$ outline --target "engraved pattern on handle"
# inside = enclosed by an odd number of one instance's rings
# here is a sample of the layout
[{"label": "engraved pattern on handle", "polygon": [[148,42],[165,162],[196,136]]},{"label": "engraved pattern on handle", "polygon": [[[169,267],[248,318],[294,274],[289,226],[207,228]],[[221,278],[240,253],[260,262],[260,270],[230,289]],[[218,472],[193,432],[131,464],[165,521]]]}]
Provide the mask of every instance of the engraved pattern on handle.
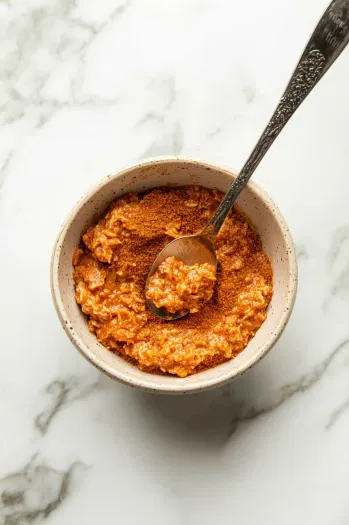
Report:
[{"label": "engraved pattern on handle", "polygon": [[[269,147],[269,143],[274,140],[293,114],[315,85],[320,77],[324,68],[326,62],[326,58],[320,50],[311,50],[307,56],[300,63],[289,85],[279,103],[270,121],[261,138],[259,155],[263,154],[263,150]],[[252,159],[246,163],[246,169]]]},{"label": "engraved pattern on handle", "polygon": [[349,0],[334,0],[324,14],[311,37],[307,46],[272,117],[247,161],[208,224],[201,234],[213,241],[235,201],[268,150],[280,132],[307,96],[338,57],[349,42]]}]

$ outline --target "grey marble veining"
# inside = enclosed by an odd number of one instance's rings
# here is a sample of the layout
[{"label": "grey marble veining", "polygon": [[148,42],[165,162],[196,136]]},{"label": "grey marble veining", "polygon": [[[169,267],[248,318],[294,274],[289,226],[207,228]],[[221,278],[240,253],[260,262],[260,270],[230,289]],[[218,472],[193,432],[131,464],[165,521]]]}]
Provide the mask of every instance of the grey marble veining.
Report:
[{"label": "grey marble veining", "polygon": [[60,380],[56,379],[47,385],[45,389],[46,394],[51,398],[51,404],[36,416],[35,421],[35,426],[38,431],[43,434],[47,432],[52,421],[59,411],[67,405],[77,400],[83,399],[95,391],[98,386],[98,380],[94,383],[85,385],[77,378],[73,376],[65,380]]},{"label": "grey marble veining", "polygon": [[[332,364],[338,356],[345,355],[346,359],[344,363],[345,367],[349,366],[349,338],[342,342],[319,364],[310,370],[310,372],[302,376],[293,382],[282,387],[276,398],[270,404],[259,407],[251,407],[247,408],[242,405],[237,405],[237,409],[231,423],[232,424],[230,435],[234,433],[240,423],[253,420],[273,411],[292,398],[296,395],[305,393],[316,384],[321,381],[325,374],[329,371]],[[326,429],[330,428],[345,411],[349,402],[347,399],[344,404],[334,410],[333,414],[330,414],[328,422],[326,424]]]},{"label": "grey marble veining", "polygon": [[24,467],[15,472],[12,472],[0,479],[0,488],[1,492],[0,511],[1,509],[0,522],[3,525],[17,525],[37,523],[50,517],[64,502],[69,495],[73,481],[73,476],[82,471],[86,470],[86,466],[79,462],[74,462],[64,471],[59,471],[47,465],[41,460],[37,456],[33,456]]}]

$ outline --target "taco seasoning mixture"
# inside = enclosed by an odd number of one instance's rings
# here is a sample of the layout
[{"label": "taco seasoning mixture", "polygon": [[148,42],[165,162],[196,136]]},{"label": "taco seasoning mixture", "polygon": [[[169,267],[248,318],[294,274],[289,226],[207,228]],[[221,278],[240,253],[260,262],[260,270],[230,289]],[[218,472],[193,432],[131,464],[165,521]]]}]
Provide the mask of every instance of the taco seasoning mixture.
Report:
[{"label": "taco seasoning mixture", "polygon": [[[180,285],[194,282],[199,300],[189,304],[179,288],[175,299],[196,311],[176,321],[163,321],[147,309],[145,294],[145,283],[149,269],[160,250],[175,237],[200,232],[215,211],[223,196],[221,192],[197,186],[172,187],[160,187],[143,194],[129,194],[115,200],[103,217],[82,236],[81,243],[73,255],[74,279],[76,291],[76,300],[88,318],[88,326],[102,344],[146,372],[171,374],[183,377],[217,365],[233,358],[243,350],[266,318],[266,310],[272,296],[272,270],[270,262],[262,249],[260,237],[249,224],[244,215],[235,209],[231,211],[218,236],[216,243],[218,264],[215,282],[209,268],[197,268],[195,278],[188,282],[187,267],[181,267],[180,261],[164,260],[162,272],[178,270]],[[157,274],[161,283],[155,283],[153,293],[158,292],[161,301],[166,300],[161,279],[165,274]]]}]

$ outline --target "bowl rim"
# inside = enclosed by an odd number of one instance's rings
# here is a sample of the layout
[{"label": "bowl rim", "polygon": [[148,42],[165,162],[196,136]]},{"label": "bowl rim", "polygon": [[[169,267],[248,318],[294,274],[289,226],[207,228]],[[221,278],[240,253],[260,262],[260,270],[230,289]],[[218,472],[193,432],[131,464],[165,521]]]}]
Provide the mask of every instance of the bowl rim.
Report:
[{"label": "bowl rim", "polygon": [[236,172],[230,168],[185,156],[168,156],[151,157],[145,160],[130,164],[111,175],[104,177],[84,194],[73,207],[61,226],[53,247],[50,264],[50,282],[51,294],[55,309],[61,324],[68,337],[77,350],[96,368],[113,379],[129,386],[156,393],[179,394],[193,393],[221,386],[228,382],[241,376],[267,354],[276,343],[285,329],[293,309],[296,297],[298,284],[298,270],[296,252],[292,237],[286,222],[277,206],[265,190],[253,181],[249,181],[247,185],[249,189],[261,199],[275,218],[281,230],[286,242],[290,269],[288,283],[288,292],[285,307],[277,325],[271,337],[244,363],[240,365],[237,369],[218,374],[213,378],[200,381],[200,374],[196,374],[199,382],[186,385],[176,383],[176,377],[173,378],[173,385],[167,384],[156,384],[146,377],[138,379],[132,378],[100,359],[83,343],[75,332],[64,307],[59,286],[59,261],[64,239],[78,212],[93,195],[108,183],[138,168],[165,163],[169,164],[178,162],[197,165],[222,172],[231,177],[236,176]]}]

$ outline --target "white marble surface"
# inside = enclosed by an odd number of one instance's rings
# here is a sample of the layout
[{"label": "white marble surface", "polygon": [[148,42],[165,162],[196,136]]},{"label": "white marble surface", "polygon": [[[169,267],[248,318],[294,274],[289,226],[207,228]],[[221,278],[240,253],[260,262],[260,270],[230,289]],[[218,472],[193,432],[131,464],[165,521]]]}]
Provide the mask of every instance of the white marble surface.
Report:
[{"label": "white marble surface", "polygon": [[84,191],[103,176],[135,160],[158,154],[183,154],[240,168],[272,111],[309,34],[326,5],[326,0],[107,0],[0,0],[0,198],[1,352],[0,381],[0,525],[65,524],[119,523],[162,525],[260,524],[277,525],[345,525],[349,523],[349,224],[348,129],[349,49],[345,52],[279,138],[254,177],[273,196],[288,221],[299,251],[300,290],[292,318],[279,344],[255,369],[230,386],[200,395],[178,398],[149,395],[120,385],[97,373],[71,346],[59,324],[51,302],[49,287],[49,260],[54,237],[67,212]]}]

